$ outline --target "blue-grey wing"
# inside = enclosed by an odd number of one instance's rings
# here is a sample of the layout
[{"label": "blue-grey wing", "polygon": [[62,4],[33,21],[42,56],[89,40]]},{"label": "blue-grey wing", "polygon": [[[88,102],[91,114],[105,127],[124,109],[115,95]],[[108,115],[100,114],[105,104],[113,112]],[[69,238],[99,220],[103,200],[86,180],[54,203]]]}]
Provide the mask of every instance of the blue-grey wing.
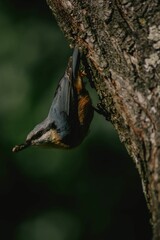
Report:
[{"label": "blue-grey wing", "polygon": [[78,48],[75,48],[73,52],[72,58],[69,59],[69,62],[67,68],[63,77],[60,81],[57,88],[48,116],[48,120],[52,122],[54,125],[54,127],[62,137],[68,134],[72,131],[73,126],[76,122],[77,118],[77,110],[78,108],[76,104],[77,104],[77,94],[74,87],[74,82],[77,77],[80,63],[80,54]]},{"label": "blue-grey wing", "polygon": [[69,133],[70,129],[70,121],[71,115],[72,101],[74,101],[73,90],[72,84],[70,80],[69,81],[68,76],[64,76],[60,81],[58,86],[53,100],[51,106],[50,111],[49,109],[48,119],[57,131],[61,135],[66,135]]}]

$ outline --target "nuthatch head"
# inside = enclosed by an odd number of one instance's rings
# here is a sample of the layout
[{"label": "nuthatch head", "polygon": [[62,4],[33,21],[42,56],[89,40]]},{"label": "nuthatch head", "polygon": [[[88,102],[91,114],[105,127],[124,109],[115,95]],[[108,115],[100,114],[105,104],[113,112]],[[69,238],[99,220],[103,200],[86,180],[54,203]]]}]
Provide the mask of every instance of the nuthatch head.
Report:
[{"label": "nuthatch head", "polygon": [[30,146],[47,146],[61,148],[71,148],[75,147],[81,143],[87,134],[89,129],[90,124],[92,120],[94,111],[88,91],[86,89],[82,79],[82,74],[79,69],[80,65],[80,54],[77,47],[76,49],[75,47],[72,57],[70,57],[65,73],[59,83],[52,102],[47,118],[42,122],[35,127],[28,135],[24,144],[18,145],[15,146],[12,151],[17,152]]}]

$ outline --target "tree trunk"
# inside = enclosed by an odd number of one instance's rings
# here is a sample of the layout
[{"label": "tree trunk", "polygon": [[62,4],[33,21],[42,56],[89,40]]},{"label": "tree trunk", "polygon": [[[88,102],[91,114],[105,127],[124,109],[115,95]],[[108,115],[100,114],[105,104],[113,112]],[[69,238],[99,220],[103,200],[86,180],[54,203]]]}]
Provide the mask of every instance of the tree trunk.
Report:
[{"label": "tree trunk", "polygon": [[142,182],[144,192],[150,212],[152,216],[153,236],[154,240],[160,239],[160,4],[158,0],[97,0],[47,0],[47,1],[57,20],[61,28],[72,45],[77,45],[85,55],[84,63],[87,74],[93,81],[101,102],[102,107],[106,116],[110,113],[110,119],[117,131],[121,140],[125,145],[130,155],[133,159],[138,169]]}]

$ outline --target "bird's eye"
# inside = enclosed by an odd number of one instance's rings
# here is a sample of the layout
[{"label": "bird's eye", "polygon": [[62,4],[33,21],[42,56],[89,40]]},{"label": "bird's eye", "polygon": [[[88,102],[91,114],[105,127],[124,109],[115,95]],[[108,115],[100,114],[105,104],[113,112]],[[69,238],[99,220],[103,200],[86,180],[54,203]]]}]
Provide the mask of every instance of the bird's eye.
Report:
[{"label": "bird's eye", "polygon": [[57,129],[57,127],[54,122],[52,122],[51,126],[52,127],[50,128]]},{"label": "bird's eye", "polygon": [[37,133],[39,137],[40,136],[43,134],[43,130],[41,130]]}]

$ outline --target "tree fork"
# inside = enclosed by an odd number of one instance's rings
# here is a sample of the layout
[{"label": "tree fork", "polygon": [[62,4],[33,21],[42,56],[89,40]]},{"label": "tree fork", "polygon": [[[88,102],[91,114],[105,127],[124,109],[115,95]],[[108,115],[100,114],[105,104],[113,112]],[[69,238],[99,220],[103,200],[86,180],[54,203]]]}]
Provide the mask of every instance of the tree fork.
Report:
[{"label": "tree fork", "polygon": [[152,216],[153,234],[153,239],[156,240],[160,239],[160,13],[159,0],[134,1],[130,0],[99,0],[95,1],[75,0],[46,0],[66,37],[73,46],[77,45],[85,55],[85,67],[93,82],[105,112],[110,114],[111,121],[118,133],[121,141],[124,143],[130,155],[133,159],[138,169],[141,178],[143,189],[147,204]]}]

